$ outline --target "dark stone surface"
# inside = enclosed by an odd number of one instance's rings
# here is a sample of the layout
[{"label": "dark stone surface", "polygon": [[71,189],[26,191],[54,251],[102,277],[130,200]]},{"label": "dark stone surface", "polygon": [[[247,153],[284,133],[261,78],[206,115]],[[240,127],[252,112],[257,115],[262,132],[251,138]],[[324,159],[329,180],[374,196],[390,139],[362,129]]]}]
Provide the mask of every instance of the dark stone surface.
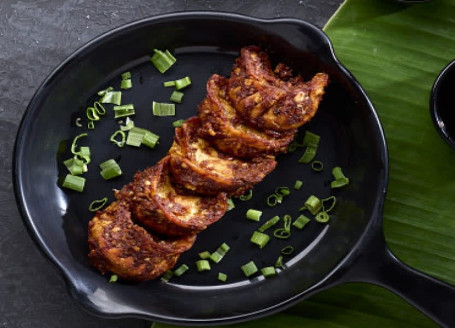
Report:
[{"label": "dark stone surface", "polygon": [[0,216],[2,227],[0,231],[0,327],[63,327],[67,328],[78,327],[149,327],[151,323],[136,319],[122,319],[110,320],[93,317],[82,310],[70,297],[60,274],[34,245],[23,224],[15,203],[11,173],[14,138],[22,116],[30,100],[42,81],[55,67],[75,50],[91,39],[113,28],[138,19],[167,12],[193,10],[216,10],[234,12],[265,18],[282,17],[294,17],[306,20],[322,27],[343,0],[264,0],[260,1],[182,0],[96,0],[1,0],[0,6]]}]

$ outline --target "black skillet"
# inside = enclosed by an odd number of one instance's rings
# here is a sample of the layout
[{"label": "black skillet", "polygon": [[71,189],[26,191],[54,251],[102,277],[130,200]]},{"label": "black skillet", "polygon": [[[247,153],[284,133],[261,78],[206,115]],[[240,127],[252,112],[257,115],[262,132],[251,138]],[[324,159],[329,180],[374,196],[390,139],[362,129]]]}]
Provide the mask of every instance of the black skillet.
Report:
[{"label": "black skillet", "polygon": [[[386,246],[382,230],[382,212],[387,184],[388,165],[385,138],[374,108],[359,84],[337,60],[327,36],[312,25],[295,19],[264,20],[232,14],[208,12],[192,12],[164,15],[135,22],[107,33],[85,45],[59,66],[41,86],[26,111],[17,136],[14,159],[14,177],[17,199],[25,224],[39,247],[62,271],[72,296],[90,312],[107,317],[138,317],[165,322],[193,325],[223,324],[248,320],[275,313],[317,292],[341,283],[361,281],[382,285],[400,295],[442,325],[455,326],[454,306],[455,294],[454,288],[408,267],[399,261]],[[307,79],[321,71],[330,74],[331,82],[317,116],[306,128],[322,136],[318,158],[326,167],[321,173],[314,173],[309,166],[296,163],[302,151],[280,156],[277,169],[255,188],[253,199],[247,202],[236,201],[237,207],[199,236],[195,246],[181,257],[180,263],[187,263],[191,269],[183,276],[164,283],[159,280],[142,283],[119,282],[111,284],[90,265],[87,256],[87,223],[93,215],[87,209],[89,202],[107,195],[112,200],[112,190],[130,181],[134,172],[153,164],[165,154],[173,138],[172,121],[195,115],[197,105],[205,95],[205,82],[212,73],[228,75],[240,48],[250,44],[259,45],[269,52],[274,63],[284,61]],[[120,73],[131,70],[134,88],[123,93],[123,103],[133,102],[136,108],[135,125],[150,129],[162,137],[157,149],[116,148],[107,139],[118,127],[111,114],[102,119],[81,143],[92,147],[93,158],[87,174],[87,186],[82,194],[60,189],[57,179],[67,174],[61,162],[70,157],[68,147],[73,137],[88,129],[75,127],[74,122],[95,99],[96,92],[111,85],[119,89]],[[273,240],[262,251],[249,242],[250,234],[261,225],[243,218],[247,208],[262,208],[264,218],[286,214],[296,217],[303,202],[311,193],[324,198],[333,193],[339,200],[328,224],[313,221],[302,231],[295,230],[289,240]],[[152,117],[151,101],[167,101],[172,90],[162,87],[162,82],[189,75],[194,83],[185,91],[183,103],[177,106],[177,116],[170,118]],[[241,274],[240,265],[252,260],[260,267],[274,264],[282,247],[294,245],[295,253],[285,258],[285,269],[271,280],[258,276],[248,279]],[[229,243],[231,250],[223,261],[208,272],[198,273],[193,265],[199,251],[216,249],[223,242]],[[164,75],[160,75],[147,60],[155,48],[174,52],[179,62]],[[293,192],[279,207],[267,208],[264,199],[278,186],[293,186],[296,179],[305,181],[303,190]],[[125,174],[116,180],[104,182],[99,176],[97,164],[109,158],[117,158]],[[330,191],[331,167],[340,165],[352,183],[344,189]],[[228,273],[228,282],[222,283],[216,279],[218,272]]]}]

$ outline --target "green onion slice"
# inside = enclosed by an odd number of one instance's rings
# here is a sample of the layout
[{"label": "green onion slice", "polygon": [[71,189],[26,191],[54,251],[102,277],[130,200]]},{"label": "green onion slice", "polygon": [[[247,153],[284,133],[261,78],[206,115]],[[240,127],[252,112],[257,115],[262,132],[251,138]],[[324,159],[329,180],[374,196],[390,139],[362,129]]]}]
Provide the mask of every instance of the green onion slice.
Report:
[{"label": "green onion slice", "polygon": [[93,107],[98,115],[104,115],[106,114],[106,110],[104,106],[98,101],[95,101]]},{"label": "green onion slice", "polygon": [[121,81],[120,88],[123,90],[127,90],[132,88],[132,80],[130,79],[125,79]]},{"label": "green onion slice", "polygon": [[303,163],[307,164],[311,162],[314,158],[317,152],[317,146],[313,146],[311,143],[305,150],[304,154],[302,156],[298,161],[299,163]]},{"label": "green onion slice", "polygon": [[191,85],[191,81],[189,77],[187,75],[186,77],[179,79],[175,81],[175,86],[176,90],[180,90],[190,85]]},{"label": "green onion slice", "polygon": [[260,218],[262,214],[262,211],[253,209],[249,209],[246,213],[246,218],[250,220],[257,221],[257,222],[260,221]]},{"label": "green onion slice", "polygon": [[289,232],[290,230],[292,219],[290,215],[287,214],[283,216],[284,225],[283,228],[287,231]]},{"label": "green onion slice", "polygon": [[82,118],[81,117],[77,117],[75,121],[75,125],[78,127],[83,127],[82,120]]},{"label": "green onion slice", "polygon": [[183,92],[175,91],[173,91],[170,97],[170,101],[177,103],[181,103],[183,98],[184,94]]},{"label": "green onion slice", "polygon": [[105,206],[109,198],[105,197],[104,198],[97,200],[92,201],[89,206],[89,211],[94,212],[98,211],[99,210]]},{"label": "green onion slice", "polygon": [[322,208],[322,204],[321,200],[317,197],[313,195],[311,195],[305,202],[304,204],[307,210],[308,209],[311,213],[311,214],[316,215]]},{"label": "green onion slice", "polygon": [[261,269],[261,273],[265,278],[271,277],[276,275],[276,271],[275,267],[271,266],[269,266]]},{"label": "green onion slice", "polygon": [[201,259],[206,259],[210,258],[211,253],[207,251],[202,251],[204,252],[201,252],[198,254]]},{"label": "green onion slice", "polygon": [[298,146],[297,142],[296,141],[292,141],[289,145],[287,149],[287,151],[291,153],[296,151]]},{"label": "green onion slice", "polygon": [[77,151],[77,142],[80,138],[88,136],[88,134],[86,133],[82,133],[78,135],[73,139],[71,146],[71,150],[72,154],[77,155],[80,151],[81,150]]},{"label": "green onion slice", "polygon": [[94,123],[95,122],[90,120],[87,124],[87,128],[90,130],[94,130],[95,126]]},{"label": "green onion slice", "polygon": [[292,223],[292,227],[293,226],[300,230],[304,228],[306,224],[308,224],[311,220],[307,217],[303,215],[301,215]]},{"label": "green onion slice", "polygon": [[155,49],[154,51],[154,55],[150,59],[152,63],[159,72],[162,73],[166,72],[171,66],[175,64],[176,60],[176,58],[167,50],[163,51]]},{"label": "green onion slice", "polygon": [[117,162],[113,159],[110,159],[100,164],[101,171],[100,173],[103,178],[103,179],[108,180],[116,177],[121,175],[122,173],[121,169]]},{"label": "green onion slice", "polygon": [[173,271],[169,270],[167,270],[162,276],[160,279],[162,282],[168,282],[172,277],[174,275]]},{"label": "green onion slice", "polygon": [[218,280],[223,281],[221,282],[226,282],[227,280],[227,275],[225,273],[219,272],[218,275]]},{"label": "green onion slice", "polygon": [[244,195],[239,196],[239,199],[242,201],[247,201],[251,199],[253,195],[253,191],[254,190],[250,189],[248,191],[243,194]]},{"label": "green onion slice", "polygon": [[75,191],[82,192],[84,188],[86,179],[84,177],[76,176],[69,174],[67,174],[63,181],[62,186],[63,187],[70,189]]},{"label": "green onion slice", "polygon": [[268,206],[273,207],[280,203],[282,203],[283,196],[275,194],[273,194],[268,196],[266,202]]},{"label": "green onion slice", "polygon": [[181,127],[185,121],[184,119],[179,119],[181,120],[174,121],[172,124],[172,126],[176,128],[177,127]]},{"label": "green onion slice", "polygon": [[274,216],[263,224],[258,230],[259,232],[263,232],[270,228],[276,224],[280,221],[280,217],[278,216]]},{"label": "green onion slice", "polygon": [[275,194],[285,196],[291,195],[289,194],[291,193],[289,188],[284,186],[283,186],[281,187],[277,187],[275,190]]},{"label": "green onion slice", "polygon": [[288,231],[284,228],[277,228],[273,233],[274,237],[278,238],[279,239],[288,239],[291,235],[290,231]]},{"label": "green onion slice", "polygon": [[84,161],[80,159],[76,156],[74,156],[74,157],[64,161],[63,163],[67,168],[71,175],[79,175],[83,173],[87,172],[87,166]]},{"label": "green onion slice", "polygon": [[196,261],[196,264],[198,272],[207,271],[211,270],[210,263],[206,260],[200,260]]},{"label": "green onion slice", "polygon": [[120,105],[121,103],[122,94],[121,91],[107,91],[102,97],[99,101],[101,103],[109,103],[117,105]]},{"label": "green onion slice", "polygon": [[121,74],[121,76],[122,80],[126,80],[131,79],[132,75],[131,76],[131,72],[128,71]]},{"label": "green onion slice", "polygon": [[261,232],[255,231],[254,232],[252,236],[251,235],[250,241],[254,244],[258,245],[260,249],[264,248],[267,244],[269,242],[270,238],[267,234]]},{"label": "green onion slice", "polygon": [[348,183],[349,185],[349,178],[346,177],[343,173],[341,167],[337,166],[332,169],[332,173],[334,177],[335,180],[331,182],[331,188],[339,188],[347,185]]},{"label": "green onion slice", "polygon": [[230,197],[227,201],[228,205],[227,211],[229,211],[235,208],[235,205],[232,199]]},{"label": "green onion slice", "polygon": [[185,264],[183,264],[180,266],[175,270],[174,270],[173,274],[178,277],[179,276],[183,275],[185,272],[189,270],[189,267]]},{"label": "green onion slice", "polygon": [[118,280],[118,276],[116,274],[112,274],[109,280],[109,283],[114,283]]},{"label": "green onion slice", "polygon": [[249,277],[259,271],[257,267],[253,261],[251,261],[245,264],[246,265],[241,266],[241,269],[245,276],[248,277]]},{"label": "green onion slice", "polygon": [[303,185],[303,181],[299,180],[296,180],[295,185],[294,183],[294,188],[295,190],[299,190],[301,189]]},{"label": "green onion slice", "polygon": [[160,103],[153,101],[152,107],[153,115],[158,116],[174,116],[175,114],[175,104],[165,103]]},{"label": "green onion slice", "polygon": [[141,128],[134,127],[130,129],[128,135],[126,142],[127,145],[131,146],[140,147],[142,143],[145,133],[146,130]]},{"label": "green onion slice", "polygon": [[130,116],[135,114],[134,105],[132,104],[124,104],[126,105],[114,106],[113,109],[115,113],[114,114],[114,118],[118,118],[123,117]]},{"label": "green onion slice", "polygon": [[309,131],[305,131],[305,133],[302,144],[303,147],[306,147],[312,144],[317,146],[319,144],[320,140],[320,136],[316,134]]},{"label": "green onion slice", "polygon": [[210,258],[213,262],[218,263],[222,260],[225,255],[226,255],[230,248],[226,243],[224,243],[220,245],[215,252],[210,255]]},{"label": "green onion slice", "polygon": [[[322,199],[322,211],[329,213],[335,207],[336,203],[337,200],[335,196],[334,197],[333,195],[326,198]],[[326,203],[327,203],[331,204],[326,208]]]},{"label": "green onion slice", "polygon": [[175,81],[165,81],[164,83],[164,87],[174,87],[175,85]]},{"label": "green onion slice", "polygon": [[104,96],[107,92],[113,91],[115,89],[111,86],[103,90],[98,91],[98,93],[96,93],[100,96]]},{"label": "green onion slice", "polygon": [[[126,134],[125,132],[121,130],[117,130],[111,135],[110,140],[111,142],[115,144],[119,147],[121,148],[125,146],[126,142]],[[119,135],[121,139],[120,141],[116,140],[117,135],[118,137]]]},{"label": "green onion slice", "polygon": [[121,124],[120,129],[122,131],[128,131],[132,129],[135,125],[134,126],[134,121],[129,117],[127,117],[125,123],[126,124],[122,126]]},{"label": "green onion slice", "polygon": [[313,171],[318,172],[322,171],[324,167],[322,162],[317,160],[311,162],[311,169],[312,167]]},{"label": "green onion slice", "polygon": [[330,219],[330,217],[328,213],[323,211],[320,212],[316,214],[318,215],[315,216],[315,220],[320,223],[327,223]]},{"label": "green onion slice", "polygon": [[286,255],[291,255],[294,251],[294,247],[290,245],[287,246],[281,249],[281,254]]},{"label": "green onion slice", "polygon": [[277,259],[276,264],[275,262],[275,266],[276,268],[280,268],[284,269],[283,258],[283,257],[281,254]]}]

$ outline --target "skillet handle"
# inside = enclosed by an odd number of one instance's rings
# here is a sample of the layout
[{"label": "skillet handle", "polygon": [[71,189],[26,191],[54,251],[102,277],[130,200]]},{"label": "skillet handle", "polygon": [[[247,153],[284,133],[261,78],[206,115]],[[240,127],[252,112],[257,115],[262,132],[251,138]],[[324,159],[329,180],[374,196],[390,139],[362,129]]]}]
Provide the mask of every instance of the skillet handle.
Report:
[{"label": "skillet handle", "polygon": [[381,229],[377,229],[380,233],[370,236],[369,240],[365,240],[364,247],[357,255],[349,266],[342,279],[343,282],[366,282],[375,284],[386,288],[400,296],[443,327],[455,327],[455,287],[427,275],[408,266],[399,260],[391,251],[387,246]]}]

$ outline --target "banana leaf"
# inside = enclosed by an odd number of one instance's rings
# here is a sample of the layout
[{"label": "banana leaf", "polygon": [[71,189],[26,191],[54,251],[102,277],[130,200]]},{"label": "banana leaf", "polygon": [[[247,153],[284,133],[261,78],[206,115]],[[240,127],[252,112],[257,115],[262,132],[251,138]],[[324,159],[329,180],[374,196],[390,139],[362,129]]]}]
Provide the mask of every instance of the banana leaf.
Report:
[{"label": "banana leaf", "polygon": [[[324,29],[332,41],[336,55],[361,83],[375,106],[384,128],[389,152],[390,175],[384,215],[384,229],[387,242],[394,253],[408,265],[449,283],[455,284],[455,150],[446,145],[434,129],[429,112],[429,99],[432,86],[437,75],[449,61],[455,58],[455,2],[451,0],[439,0],[422,4],[406,5],[390,0],[347,0],[330,20]],[[397,296],[379,287],[360,283],[340,286],[320,293],[281,313],[267,318],[230,326],[239,328],[262,327],[438,327],[435,323]],[[156,323],[153,328],[176,327]]]}]

